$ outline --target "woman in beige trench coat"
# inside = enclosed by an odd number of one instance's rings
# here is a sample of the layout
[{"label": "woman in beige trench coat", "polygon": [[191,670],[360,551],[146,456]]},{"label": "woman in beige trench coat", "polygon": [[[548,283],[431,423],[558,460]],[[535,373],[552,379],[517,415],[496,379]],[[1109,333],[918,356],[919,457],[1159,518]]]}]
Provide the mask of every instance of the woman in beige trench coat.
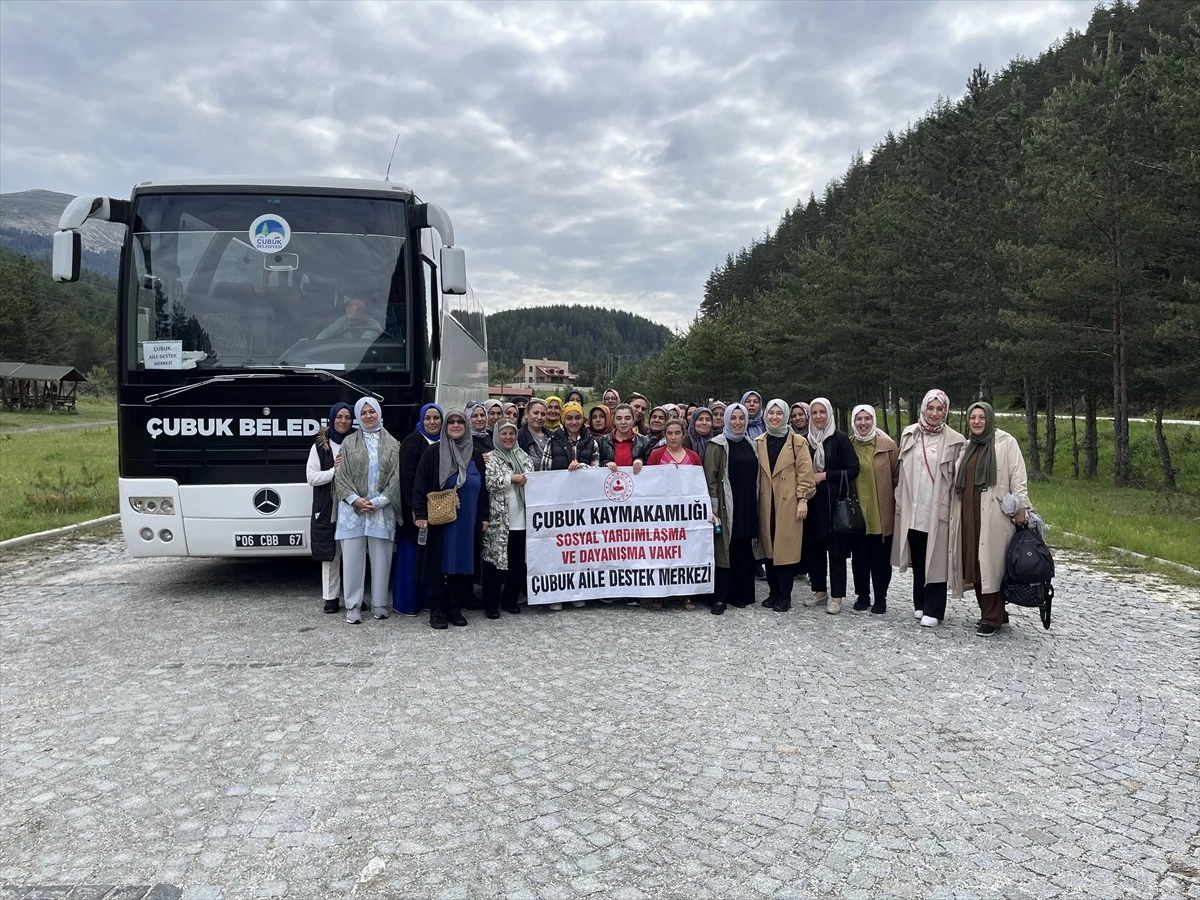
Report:
[{"label": "woman in beige trench coat", "polygon": [[[994,635],[1008,619],[1001,593],[1007,547],[1017,525],[1024,524],[1029,506],[1026,467],[1018,442],[1010,434],[995,428],[994,413],[989,403],[977,402],[968,409],[969,442],[962,448],[956,468],[955,487],[950,520],[949,584],[951,596],[961,597],[966,587],[974,587],[981,614],[976,633],[982,636]],[[1017,512],[1011,520],[1000,508],[1005,496],[1011,493],[1017,497]]]},{"label": "woman in beige trench coat", "polygon": [[951,500],[953,495],[955,464],[967,440],[946,423],[950,403],[945,392],[935,388],[927,392],[922,402],[919,422],[904,429],[899,442],[899,482],[896,491],[896,518],[891,561],[903,573],[911,564],[913,571],[913,600],[916,617],[924,627],[936,627],[945,617],[947,594]]},{"label": "woman in beige trench coat", "polygon": [[766,431],[754,440],[759,466],[759,537],[756,555],[764,559],[770,594],[764,604],[778,612],[789,611],[796,569],[801,559],[804,520],[807,516],[808,502],[817,491],[807,441],[789,428],[789,406],[783,400],[773,399],[767,404],[764,416]]}]

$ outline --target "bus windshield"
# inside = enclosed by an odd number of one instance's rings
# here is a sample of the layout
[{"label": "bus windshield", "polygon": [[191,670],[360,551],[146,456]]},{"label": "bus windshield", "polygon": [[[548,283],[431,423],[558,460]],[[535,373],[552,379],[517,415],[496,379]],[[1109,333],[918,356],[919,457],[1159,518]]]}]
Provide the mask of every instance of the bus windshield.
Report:
[{"label": "bus windshield", "polygon": [[206,369],[305,366],[348,371],[365,368],[409,372],[411,323],[405,251],[406,205],[400,200],[333,196],[187,193],[142,195],[135,200],[130,238],[124,307],[128,340],[127,369]]}]

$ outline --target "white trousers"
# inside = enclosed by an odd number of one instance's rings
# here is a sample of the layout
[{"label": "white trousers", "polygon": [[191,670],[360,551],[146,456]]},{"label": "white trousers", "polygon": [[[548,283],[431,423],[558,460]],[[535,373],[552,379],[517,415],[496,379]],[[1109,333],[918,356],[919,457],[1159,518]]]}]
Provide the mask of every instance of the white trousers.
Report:
[{"label": "white trousers", "polygon": [[357,613],[361,606],[364,598],[366,563],[369,555],[371,574],[371,602],[373,613],[380,615],[389,615],[390,599],[388,588],[388,580],[394,553],[394,541],[373,537],[359,537],[340,541],[342,551],[346,614]]},{"label": "white trousers", "polygon": [[335,541],[335,555],[333,561],[325,561],[321,563],[322,586],[322,600],[342,600],[342,565],[341,542]]}]

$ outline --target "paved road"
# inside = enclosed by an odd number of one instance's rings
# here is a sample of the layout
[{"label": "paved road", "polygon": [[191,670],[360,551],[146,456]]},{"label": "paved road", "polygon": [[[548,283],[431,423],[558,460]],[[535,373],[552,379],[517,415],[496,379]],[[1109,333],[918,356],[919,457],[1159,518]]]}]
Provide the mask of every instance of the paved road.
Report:
[{"label": "paved road", "polygon": [[364,897],[769,897],[1200,897],[1200,618],[1194,593],[1165,597],[1067,565],[1059,580],[1058,621],[1049,633],[1027,614],[997,639],[976,638],[972,607],[954,603],[949,624],[935,632],[918,629],[905,606],[906,579],[898,578],[888,616],[734,609],[727,616],[616,607],[529,613],[441,633],[399,616],[353,628],[319,611],[314,567],[297,562],[125,561],[118,538],[24,549],[0,557],[3,698],[0,797],[0,898],[63,896],[102,896],[108,884],[124,887],[123,898]]}]

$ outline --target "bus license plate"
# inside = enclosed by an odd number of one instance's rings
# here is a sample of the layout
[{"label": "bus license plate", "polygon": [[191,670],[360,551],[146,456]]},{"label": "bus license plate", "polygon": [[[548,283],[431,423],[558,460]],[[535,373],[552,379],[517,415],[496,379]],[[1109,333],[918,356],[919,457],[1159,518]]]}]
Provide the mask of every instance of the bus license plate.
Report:
[{"label": "bus license plate", "polygon": [[234,534],[235,547],[242,549],[269,548],[304,548],[304,533],[273,533],[271,534]]}]

